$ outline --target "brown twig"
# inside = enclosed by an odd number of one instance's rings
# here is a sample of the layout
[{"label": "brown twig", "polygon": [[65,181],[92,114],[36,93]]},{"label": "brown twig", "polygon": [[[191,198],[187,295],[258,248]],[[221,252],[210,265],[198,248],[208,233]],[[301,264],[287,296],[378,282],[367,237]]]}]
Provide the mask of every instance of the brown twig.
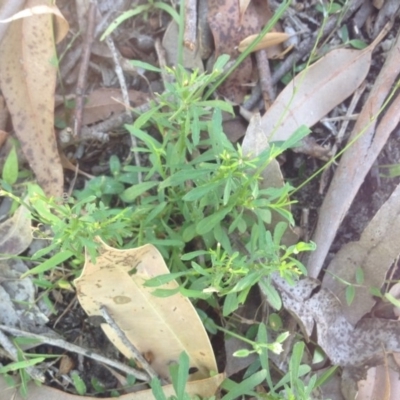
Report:
[{"label": "brown twig", "polygon": [[146,371],[151,378],[158,378],[157,374],[148,362],[142,355],[139,351],[128,339],[125,334],[121,329],[109,312],[106,306],[102,305],[100,308],[101,313],[105,320],[110,326],[114,331],[123,344],[124,344],[134,356],[136,360],[140,363],[142,368]]},{"label": "brown twig", "polygon": [[265,110],[269,109],[275,99],[275,92],[271,77],[271,73],[270,69],[269,62],[266,50],[260,50],[255,53],[257,64],[260,85],[262,96],[263,97]]},{"label": "brown twig", "polygon": [[184,40],[184,46],[193,51],[197,48],[197,29],[196,25],[197,19],[197,0],[185,0],[185,21]]},{"label": "brown twig", "polygon": [[136,369],[130,367],[124,364],[117,361],[111,360],[105,357],[90,350],[85,349],[76,345],[69,343],[64,340],[60,338],[51,338],[46,336],[20,330],[20,329],[15,328],[4,325],[0,325],[0,330],[4,331],[16,336],[21,336],[38,340],[38,341],[70,351],[98,361],[105,364],[109,365],[117,369],[126,373],[134,376],[138,379],[145,381],[149,381],[149,376],[145,373]]}]

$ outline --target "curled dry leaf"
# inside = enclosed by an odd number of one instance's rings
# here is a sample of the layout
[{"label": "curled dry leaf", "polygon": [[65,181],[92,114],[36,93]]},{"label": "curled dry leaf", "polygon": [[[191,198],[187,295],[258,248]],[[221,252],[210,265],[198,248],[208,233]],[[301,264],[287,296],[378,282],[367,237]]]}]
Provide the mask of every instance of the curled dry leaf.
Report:
[{"label": "curled dry leaf", "polygon": [[14,212],[13,216],[0,224],[0,260],[4,260],[16,255],[20,254],[27,249],[32,241],[31,214],[25,206],[21,206]]},{"label": "curled dry leaf", "polygon": [[[261,40],[251,51],[254,52],[259,50],[268,48],[287,41],[291,37],[287,33],[281,32],[268,32]],[[238,52],[244,52],[257,37],[259,35],[251,35],[240,42],[238,48]]]},{"label": "curled dry leaf", "polygon": [[58,43],[65,37],[68,32],[69,28],[69,24],[63,16],[60,11],[55,5],[51,6],[47,5],[36,5],[25,9],[16,13],[9,18],[1,20],[0,19],[0,23],[6,23],[14,21],[20,19],[30,17],[35,15],[52,14],[57,17],[56,22],[57,22],[56,31],[56,43]]},{"label": "curled dry leaf", "polygon": [[[153,358],[151,365],[158,374],[166,379],[169,375],[169,366],[173,361],[177,361],[181,352],[185,351],[190,359],[190,366],[196,368],[198,372],[190,376],[192,380],[208,378],[211,371],[217,371],[214,355],[207,335],[199,317],[190,301],[179,293],[165,298],[157,297],[151,293],[154,289],[143,286],[145,281],[156,276],[169,273],[161,255],[153,245],[146,245],[135,249],[125,250],[118,250],[110,247],[102,242],[100,254],[94,264],[87,258],[81,277],[75,281],[78,293],[78,298],[82,306],[89,315],[101,315],[100,307],[105,306],[128,338],[142,354],[152,354]],[[127,358],[134,358],[133,354],[126,348],[108,324],[102,324],[102,328],[108,337]],[[161,287],[165,289],[177,289],[178,285],[175,280]]]},{"label": "curled dry leaf", "polygon": [[[63,173],[57,149],[54,131],[54,97],[56,78],[56,73],[52,18],[52,14],[46,14],[34,15],[11,22],[7,32],[0,46],[0,85],[12,118],[14,128],[24,153],[40,184],[48,196],[61,196],[63,188]],[[43,5],[44,0],[28,0],[26,4],[30,8]]]},{"label": "curled dry leaf", "polygon": [[[322,284],[335,294],[341,302],[344,314],[349,322],[355,325],[363,315],[369,312],[376,302],[367,288],[373,287],[379,288],[383,285],[388,270],[400,252],[400,244],[398,240],[400,233],[400,184],[370,222],[362,234],[359,241],[345,244],[335,256],[329,265]],[[355,293],[354,299],[349,306],[346,301],[346,286],[339,279],[354,285]],[[364,278],[362,282],[356,282],[356,271],[358,267],[362,269]]]}]

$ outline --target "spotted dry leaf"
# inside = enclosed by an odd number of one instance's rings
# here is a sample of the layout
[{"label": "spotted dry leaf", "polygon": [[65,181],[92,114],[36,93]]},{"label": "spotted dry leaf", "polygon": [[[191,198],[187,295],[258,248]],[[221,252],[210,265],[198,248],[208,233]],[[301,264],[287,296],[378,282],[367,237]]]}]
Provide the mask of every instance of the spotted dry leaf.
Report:
[{"label": "spotted dry leaf", "polygon": [[[178,292],[170,297],[158,297],[152,294],[154,289],[143,286],[146,280],[161,275],[170,273],[161,255],[155,247],[149,244],[138,248],[123,250],[115,249],[103,243],[95,264],[87,257],[81,277],[75,281],[78,298],[82,306],[89,315],[101,315],[100,307],[105,306],[128,338],[142,354],[151,354],[151,366],[161,377],[168,378],[170,364],[178,359],[182,351],[186,352],[190,359],[190,366],[198,371],[190,375],[190,381],[207,378],[210,372],[217,370],[215,358],[205,329],[197,313],[189,300]],[[102,329],[119,350],[129,358],[135,358],[131,351],[126,347],[108,324],[102,324]],[[179,287],[175,280],[160,287],[164,289],[175,290]]]},{"label": "spotted dry leaf", "polygon": [[[57,149],[54,128],[54,96],[56,80],[56,57],[55,53],[52,15],[50,11],[46,14],[27,13],[29,16],[11,22],[4,38],[0,46],[0,85],[12,118],[14,128],[24,153],[41,186],[48,196],[61,196],[63,188],[63,172]],[[41,0],[28,0],[26,3],[27,9],[34,9],[34,7],[46,5],[47,1]]]}]

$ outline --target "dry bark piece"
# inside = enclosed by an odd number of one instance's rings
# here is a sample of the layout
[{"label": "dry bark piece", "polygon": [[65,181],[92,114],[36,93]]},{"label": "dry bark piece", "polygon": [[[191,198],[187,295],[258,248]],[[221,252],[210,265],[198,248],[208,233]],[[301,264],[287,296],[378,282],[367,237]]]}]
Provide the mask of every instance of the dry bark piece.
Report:
[{"label": "dry bark piece", "polygon": [[[196,311],[190,301],[179,293],[166,298],[155,297],[152,293],[153,289],[143,286],[146,280],[156,276],[169,273],[161,255],[153,245],[146,245],[135,249],[125,250],[118,250],[105,245],[102,241],[100,253],[94,265],[87,256],[82,276],[75,281],[78,293],[78,298],[82,306],[89,315],[101,315],[100,307],[105,306],[110,314],[128,338],[142,354],[151,353],[153,357],[151,364],[152,368],[163,378],[168,378],[169,374],[168,369],[172,361],[177,361],[181,352],[185,350],[190,359],[190,366],[195,368],[199,371],[190,376],[192,380],[208,378],[211,371],[217,371],[214,355],[208,337]],[[103,324],[102,328],[109,338],[123,354],[129,358],[134,358],[129,349],[124,346],[108,324]],[[178,284],[174,280],[161,287],[165,289],[177,289]]]}]

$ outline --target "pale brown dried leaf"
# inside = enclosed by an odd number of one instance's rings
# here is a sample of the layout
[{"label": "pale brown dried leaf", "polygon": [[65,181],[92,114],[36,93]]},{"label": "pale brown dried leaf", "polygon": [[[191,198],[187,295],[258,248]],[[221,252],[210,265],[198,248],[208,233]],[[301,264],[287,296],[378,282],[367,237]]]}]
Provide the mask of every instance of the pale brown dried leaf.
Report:
[{"label": "pale brown dried leaf", "polygon": [[[341,302],[344,314],[349,322],[354,325],[360,320],[362,316],[368,313],[376,302],[367,288],[373,287],[379,288],[383,285],[388,270],[400,252],[400,244],[398,240],[400,233],[400,184],[370,222],[362,234],[359,241],[345,244],[335,256],[329,265],[323,281],[323,286],[332,291]],[[355,286],[355,298],[349,306],[346,301],[346,286],[335,277],[342,279]],[[356,279],[356,268],[362,268],[364,279],[360,287]]]},{"label": "pale brown dried leaf", "polygon": [[360,114],[349,139],[353,143],[342,156],[334,177],[322,205],[316,229],[312,240],[317,244],[317,249],[309,255],[307,265],[309,276],[317,277],[321,269],[327,254],[336,234],[337,230],[367,174],[390,134],[396,127],[400,119],[400,97],[395,98],[375,130],[377,118],[388,95],[392,91],[392,86],[400,72],[400,65],[398,61],[398,56],[400,49],[400,37],[398,37],[378,77]]},{"label": "pale brown dried leaf", "polygon": [[[259,50],[268,48],[284,42],[290,38],[290,35],[284,32],[268,32],[261,40],[251,51],[254,52]],[[238,48],[239,52],[244,52],[259,35],[251,35],[240,42]]]},{"label": "pale brown dried leaf", "polygon": [[14,21],[19,19],[24,18],[30,17],[35,15],[52,14],[57,17],[56,20],[57,25],[56,34],[56,43],[60,42],[64,38],[68,32],[69,28],[69,24],[63,16],[57,6],[53,5],[36,5],[31,7],[30,7],[16,13],[9,18],[4,19],[0,21],[0,23],[5,23]]},{"label": "pale brown dried leaf", "polygon": [[[14,128],[28,162],[35,173],[39,183],[43,188],[47,195],[61,197],[63,189],[63,173],[57,149],[54,131],[54,96],[56,77],[55,57],[53,35],[52,14],[41,14],[13,21],[10,25],[5,37],[0,46],[0,85],[12,118]],[[44,4],[44,0],[28,0],[27,6],[32,7]]]},{"label": "pale brown dried leaf", "polygon": [[[93,124],[107,119],[114,115],[124,113],[126,109],[123,103],[121,91],[118,89],[104,88],[93,90],[88,96],[85,103],[82,123],[85,125]],[[135,107],[141,105],[150,99],[146,93],[131,89],[127,91],[130,102],[132,102]]]},{"label": "pale brown dried leaf", "polygon": [[299,74],[290,82],[286,86],[269,109],[263,116],[261,123],[265,133],[270,141],[285,141],[302,125],[311,127],[354,92],[366,77],[370,67],[372,47],[362,50],[337,49],[330,52],[317,62]]},{"label": "pale brown dried leaf", "polygon": [[[217,370],[214,355],[208,337],[196,311],[190,301],[179,293],[166,298],[155,297],[152,293],[153,289],[142,286],[146,280],[159,275],[169,273],[161,255],[153,245],[146,245],[135,249],[125,250],[117,250],[102,243],[100,255],[94,264],[87,258],[83,272],[81,277],[75,281],[78,292],[78,298],[82,306],[89,315],[101,315],[100,306],[105,306],[130,340],[142,354],[147,353],[152,354],[154,358],[151,365],[158,374],[166,378],[169,374],[168,369],[171,362],[178,359],[181,352],[185,350],[190,359],[190,366],[197,368],[198,372],[191,376],[191,380],[203,379],[209,376],[209,372]],[[123,345],[108,324],[103,324],[102,328],[119,350],[129,358],[133,357],[129,350]],[[175,280],[161,287],[175,290],[178,286]]]},{"label": "pale brown dried leaf", "polygon": [[31,214],[25,206],[21,206],[14,212],[13,216],[0,224],[0,261],[20,254],[27,249],[32,241]]},{"label": "pale brown dried leaf", "polygon": [[[41,400],[45,399],[58,400],[98,400],[98,397],[73,395],[44,385],[39,386],[32,382],[28,382],[28,393],[27,397],[22,397],[19,392],[18,388],[14,389],[9,387],[2,376],[0,376],[0,392],[6,396],[5,399],[22,400]],[[215,394],[214,388],[219,387],[224,379],[224,374],[219,374],[212,377],[198,381],[188,382],[185,388],[186,392],[193,396],[199,396],[210,397]],[[151,389],[122,395],[117,398],[120,400],[154,400],[154,396]],[[172,385],[163,386],[164,393],[167,397],[174,396],[175,392]],[[115,396],[111,398],[105,398],[105,400],[114,400]]]}]

